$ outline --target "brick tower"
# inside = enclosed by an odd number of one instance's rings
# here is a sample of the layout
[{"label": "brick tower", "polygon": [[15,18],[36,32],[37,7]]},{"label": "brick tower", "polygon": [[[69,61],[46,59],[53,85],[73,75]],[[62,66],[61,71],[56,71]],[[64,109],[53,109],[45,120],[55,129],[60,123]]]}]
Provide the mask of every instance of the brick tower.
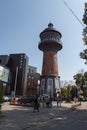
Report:
[{"label": "brick tower", "polygon": [[52,95],[50,96],[54,98],[56,96],[56,92],[60,89],[60,79],[58,71],[57,55],[57,52],[62,49],[62,45],[60,40],[62,36],[61,33],[54,28],[53,29],[53,25],[54,24],[50,23],[48,24],[48,28],[47,28],[43,31],[40,33],[40,38],[41,40],[38,46],[38,47],[42,52],[43,50],[43,57],[42,72],[40,82],[40,94],[47,94]]}]

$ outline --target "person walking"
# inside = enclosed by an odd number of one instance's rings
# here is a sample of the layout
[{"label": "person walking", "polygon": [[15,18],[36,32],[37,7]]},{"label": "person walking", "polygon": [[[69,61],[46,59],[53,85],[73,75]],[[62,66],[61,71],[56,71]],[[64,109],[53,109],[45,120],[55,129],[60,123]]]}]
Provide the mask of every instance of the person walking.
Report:
[{"label": "person walking", "polygon": [[34,99],[34,107],[33,111],[34,113],[36,109],[39,113],[39,96],[35,96],[37,97]]},{"label": "person walking", "polygon": [[44,103],[45,101],[44,96],[41,96],[41,99],[42,107],[44,107]]},{"label": "person walking", "polygon": [[57,96],[57,100],[56,98],[57,103],[57,107],[60,106],[61,106],[62,97],[60,91]]},{"label": "person walking", "polygon": [[49,108],[49,96],[45,99],[47,108]]},{"label": "person walking", "polygon": [[52,99],[50,95],[49,102],[49,108],[52,108]]}]

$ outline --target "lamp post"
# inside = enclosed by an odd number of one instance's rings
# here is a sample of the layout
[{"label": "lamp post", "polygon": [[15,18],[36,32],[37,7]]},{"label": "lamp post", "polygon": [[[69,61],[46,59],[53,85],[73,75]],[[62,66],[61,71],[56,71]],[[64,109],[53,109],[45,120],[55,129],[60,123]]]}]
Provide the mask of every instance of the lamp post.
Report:
[{"label": "lamp post", "polygon": [[14,89],[14,97],[16,93],[16,89],[17,81],[18,71],[18,67],[17,65],[16,70],[15,80]]}]

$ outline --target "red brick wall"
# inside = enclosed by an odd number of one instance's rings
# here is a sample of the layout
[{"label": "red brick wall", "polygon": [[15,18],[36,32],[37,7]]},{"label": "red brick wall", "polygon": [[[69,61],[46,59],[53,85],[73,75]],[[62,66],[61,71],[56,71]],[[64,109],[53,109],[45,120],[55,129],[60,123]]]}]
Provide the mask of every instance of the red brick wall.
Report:
[{"label": "red brick wall", "polygon": [[47,51],[49,52],[45,52],[43,56],[43,62],[42,71],[42,75],[48,75],[53,74],[54,75],[58,75],[58,68],[57,57],[57,53],[52,51]]}]

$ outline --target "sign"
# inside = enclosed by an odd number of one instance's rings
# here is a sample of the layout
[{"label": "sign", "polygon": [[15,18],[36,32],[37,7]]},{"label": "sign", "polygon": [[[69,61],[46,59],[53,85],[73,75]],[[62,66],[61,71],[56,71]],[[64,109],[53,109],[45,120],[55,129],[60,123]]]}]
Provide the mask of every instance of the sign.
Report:
[{"label": "sign", "polygon": [[4,82],[8,82],[9,70],[4,67],[0,66],[0,80]]}]

